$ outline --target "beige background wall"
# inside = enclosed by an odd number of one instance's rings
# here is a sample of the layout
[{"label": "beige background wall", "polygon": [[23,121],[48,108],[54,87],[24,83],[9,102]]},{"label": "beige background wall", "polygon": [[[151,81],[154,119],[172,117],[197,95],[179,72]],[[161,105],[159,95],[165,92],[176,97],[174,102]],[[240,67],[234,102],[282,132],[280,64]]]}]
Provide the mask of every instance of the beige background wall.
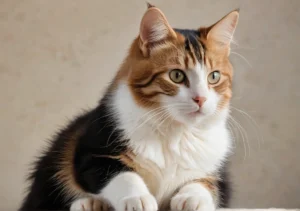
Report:
[{"label": "beige background wall", "polygon": [[[17,207],[26,184],[24,180],[29,164],[52,134],[70,118],[85,108],[94,106],[99,98],[105,86],[116,71],[133,37],[137,35],[139,21],[145,9],[145,1],[132,1],[116,0],[112,1],[94,0],[0,0],[0,9],[0,151],[1,172],[0,183],[0,206],[2,210],[13,210]],[[232,60],[236,71],[233,106],[246,112],[251,116],[252,120],[245,114],[233,108],[233,116],[244,129],[245,142],[235,129],[236,147],[231,164],[231,172],[235,190],[232,207],[276,207],[300,207],[300,154],[299,125],[300,91],[299,86],[300,0],[219,0],[195,0],[179,1],[169,0],[163,1],[153,0],[166,14],[171,24],[176,27],[196,27],[213,23],[231,10],[240,7],[241,11],[240,23],[236,32],[236,39],[239,45],[233,47]],[[231,122],[233,128],[238,128],[236,123]],[[243,54],[247,61],[235,53]]]}]

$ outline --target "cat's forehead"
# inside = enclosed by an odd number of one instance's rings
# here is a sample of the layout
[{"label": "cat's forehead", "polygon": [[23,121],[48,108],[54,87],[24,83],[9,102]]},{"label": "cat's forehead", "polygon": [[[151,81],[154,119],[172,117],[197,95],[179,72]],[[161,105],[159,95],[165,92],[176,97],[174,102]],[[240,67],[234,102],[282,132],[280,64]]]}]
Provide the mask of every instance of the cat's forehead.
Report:
[{"label": "cat's forehead", "polygon": [[200,40],[200,32],[199,30],[185,29],[179,29],[175,28],[174,30],[182,36],[184,37],[184,41],[185,49],[188,53],[194,53],[196,57],[196,58],[199,62],[203,59],[203,55],[204,49],[203,45]]},{"label": "cat's forehead", "polygon": [[195,68],[197,64],[203,63],[204,57],[204,46],[200,39],[200,30],[183,29],[173,28],[177,35],[176,40],[175,40],[158,45],[153,52],[151,60],[158,70],[160,66],[164,67],[168,66],[172,69],[171,67],[186,70]]},{"label": "cat's forehead", "polygon": [[184,49],[184,62],[185,69],[189,69],[194,68],[197,64],[201,63],[204,58],[204,48],[202,42],[201,44],[200,36],[200,32],[199,30],[187,29],[182,29],[174,28],[174,31],[180,36],[183,41]]}]

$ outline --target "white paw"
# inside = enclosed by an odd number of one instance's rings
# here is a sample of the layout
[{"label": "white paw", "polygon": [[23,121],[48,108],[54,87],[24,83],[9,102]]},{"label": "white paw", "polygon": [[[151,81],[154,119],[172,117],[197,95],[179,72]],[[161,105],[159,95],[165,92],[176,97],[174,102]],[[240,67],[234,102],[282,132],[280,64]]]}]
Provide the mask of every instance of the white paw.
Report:
[{"label": "white paw", "polygon": [[70,211],[108,211],[109,209],[109,204],[103,200],[90,198],[80,198],[82,199],[78,199],[71,203]]},{"label": "white paw", "polygon": [[202,197],[204,196],[199,195],[196,193],[193,194],[189,193],[177,193],[171,200],[171,210],[174,211],[215,211],[215,209],[216,209],[213,201],[212,198]]},{"label": "white paw", "polygon": [[123,198],[121,201],[120,206],[116,207],[116,211],[156,211],[158,210],[158,206],[156,200],[151,194],[146,194],[148,195],[129,197]]}]

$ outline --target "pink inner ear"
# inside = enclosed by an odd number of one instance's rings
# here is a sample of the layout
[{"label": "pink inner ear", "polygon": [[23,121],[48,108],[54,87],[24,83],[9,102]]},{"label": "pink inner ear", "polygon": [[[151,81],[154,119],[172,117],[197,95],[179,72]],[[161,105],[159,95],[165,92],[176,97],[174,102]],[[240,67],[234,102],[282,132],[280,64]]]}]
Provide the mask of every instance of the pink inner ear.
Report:
[{"label": "pink inner ear", "polygon": [[156,13],[152,11],[151,13],[150,11],[146,13],[142,21],[141,25],[140,34],[142,41],[149,41],[149,37],[151,36],[153,25],[155,25],[155,22],[157,18],[157,14]]},{"label": "pink inner ear", "polygon": [[229,45],[232,40],[234,32],[238,22],[238,19],[239,15],[237,11],[234,11],[229,14],[222,19],[213,26],[208,35],[208,38],[212,39],[215,41],[216,41],[222,45]]},{"label": "pink inner ear", "polygon": [[169,25],[165,17],[161,11],[159,9],[155,8],[150,8],[145,14],[142,20],[140,28],[140,37],[142,41],[142,42],[146,43],[157,42],[162,40],[166,38],[171,31],[172,30]]}]

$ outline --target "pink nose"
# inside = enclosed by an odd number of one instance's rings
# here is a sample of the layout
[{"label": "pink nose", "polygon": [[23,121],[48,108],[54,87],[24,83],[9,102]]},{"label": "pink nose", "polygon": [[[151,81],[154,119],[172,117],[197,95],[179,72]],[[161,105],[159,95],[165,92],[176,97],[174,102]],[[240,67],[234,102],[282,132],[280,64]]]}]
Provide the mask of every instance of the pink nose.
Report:
[{"label": "pink nose", "polygon": [[204,97],[196,96],[198,97],[193,98],[194,102],[198,104],[200,108],[201,107],[202,107],[204,103],[207,99]]}]

